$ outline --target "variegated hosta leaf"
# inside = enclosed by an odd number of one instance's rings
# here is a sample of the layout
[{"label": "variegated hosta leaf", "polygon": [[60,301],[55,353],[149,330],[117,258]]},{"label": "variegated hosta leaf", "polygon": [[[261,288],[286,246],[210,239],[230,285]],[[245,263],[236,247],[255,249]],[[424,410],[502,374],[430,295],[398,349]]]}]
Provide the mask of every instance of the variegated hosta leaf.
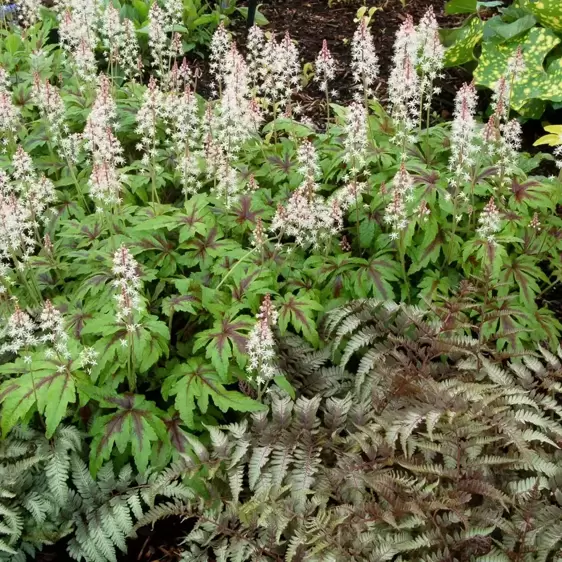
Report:
[{"label": "variegated hosta leaf", "polygon": [[521,0],[521,6],[532,13],[544,27],[548,27],[558,32],[562,32],[562,2],[559,0]]},{"label": "variegated hosta leaf", "polygon": [[502,75],[506,74],[508,61],[516,55],[517,49],[521,47],[525,65],[525,69],[519,74],[514,85],[511,101],[511,106],[524,116],[538,118],[544,110],[544,101],[551,101],[558,102],[562,101],[562,59],[557,59],[545,69],[544,65],[546,56],[560,43],[560,38],[550,30],[536,27],[517,39],[501,44],[490,42],[484,42],[479,63],[474,73],[474,79],[477,84],[493,89]]},{"label": "variegated hosta leaf", "polygon": [[477,17],[474,17],[461,27],[452,31],[448,37],[449,42],[452,42],[451,46],[446,50],[445,59],[445,67],[451,67],[461,65],[475,59],[474,54],[474,48],[481,41],[483,34],[484,22]]}]

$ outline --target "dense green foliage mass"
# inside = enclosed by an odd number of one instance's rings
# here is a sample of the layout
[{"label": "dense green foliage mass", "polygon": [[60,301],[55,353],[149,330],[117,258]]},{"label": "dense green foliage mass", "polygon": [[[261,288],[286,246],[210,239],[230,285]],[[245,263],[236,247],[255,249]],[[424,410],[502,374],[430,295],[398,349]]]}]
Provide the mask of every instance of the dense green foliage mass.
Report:
[{"label": "dense green foliage mass", "polygon": [[[484,560],[547,560],[559,548],[558,455],[560,428],[558,340],[561,324],[540,299],[561,276],[562,222],[556,212],[562,189],[560,180],[533,175],[544,156],[519,153],[521,128],[509,110],[523,62],[517,53],[496,84],[492,117],[479,123],[475,87],[466,84],[457,93],[453,122],[443,122],[431,111],[445,57],[432,11],[416,24],[408,17],[397,33],[387,104],[374,97],[379,68],[370,29],[373,12],[362,10],[351,46],[355,99],[347,106],[330,103],[335,64],[326,45],[316,59],[315,78],[326,96],[326,118],[311,123],[294,100],[302,81],[298,49],[287,34],[281,39],[252,28],[242,57],[217,13],[193,16],[194,1],[115,3],[63,0],[50,11],[29,0],[20,3],[21,25],[0,29],[0,260],[1,354],[0,549],[5,559],[24,560],[43,545],[65,538],[71,557],[88,562],[114,562],[137,524],[187,510],[197,521],[184,560],[342,560],[453,560],[464,547]],[[202,78],[185,56],[196,44],[209,46],[208,100],[197,94]],[[545,367],[533,354],[539,348]]]}]

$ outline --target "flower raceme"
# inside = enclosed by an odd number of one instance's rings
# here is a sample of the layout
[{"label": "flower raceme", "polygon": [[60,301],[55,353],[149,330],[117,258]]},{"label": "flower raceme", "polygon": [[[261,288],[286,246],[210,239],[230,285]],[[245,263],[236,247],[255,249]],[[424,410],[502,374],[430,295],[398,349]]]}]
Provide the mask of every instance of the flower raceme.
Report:
[{"label": "flower raceme", "polygon": [[392,115],[396,123],[396,133],[394,141],[403,147],[403,158],[405,158],[405,146],[414,142],[415,138],[413,133],[419,113],[420,99],[420,82],[417,70],[418,63],[419,37],[412,19],[409,15],[397,31],[394,46],[392,70],[388,82],[388,94],[391,107]]},{"label": "flower raceme", "polygon": [[368,17],[363,17],[359,23],[358,27],[354,34],[351,45],[351,52],[352,60],[351,65],[353,73],[353,77],[357,90],[356,101],[362,101],[366,97],[372,96],[374,92],[374,85],[379,73],[379,64],[371,32],[368,27]]},{"label": "flower raceme", "polygon": [[116,299],[116,320],[125,324],[128,331],[132,331],[136,325],[135,320],[135,313],[139,312],[143,310],[142,300],[140,295],[141,283],[138,271],[140,267],[128,249],[123,245],[113,254],[113,263],[112,272],[114,276],[113,284],[116,290],[115,301]]},{"label": "flower raceme", "polygon": [[299,165],[299,171],[303,178],[298,188],[293,192],[285,206],[279,206],[271,224],[271,231],[279,233],[279,237],[284,236],[293,237],[296,244],[300,246],[311,246],[318,247],[330,237],[336,234],[343,225],[341,207],[336,197],[330,201],[326,201],[317,193],[319,187],[316,179],[320,172],[317,151],[309,141],[303,141],[297,152],[297,158]]},{"label": "flower raceme", "polygon": [[319,84],[320,89],[325,92],[328,92],[329,88],[329,84],[335,77],[335,62],[328,48],[327,41],[323,40],[322,48],[316,59],[315,68],[315,79]]},{"label": "flower raceme", "polygon": [[271,297],[268,293],[263,300],[258,313],[256,317],[257,321],[249,335],[246,347],[246,352],[249,359],[247,370],[255,379],[256,384],[260,387],[273,378],[277,372],[277,368],[275,363],[276,355],[276,346],[272,328],[277,322],[277,312],[271,301]]},{"label": "flower raceme", "polygon": [[474,157],[478,149],[477,138],[477,124],[475,116],[477,101],[477,95],[476,90],[473,84],[464,84],[456,94],[452,125],[451,126],[451,154],[449,160],[449,168],[452,173],[452,178],[449,182],[454,186],[470,180],[470,171],[475,162]]}]

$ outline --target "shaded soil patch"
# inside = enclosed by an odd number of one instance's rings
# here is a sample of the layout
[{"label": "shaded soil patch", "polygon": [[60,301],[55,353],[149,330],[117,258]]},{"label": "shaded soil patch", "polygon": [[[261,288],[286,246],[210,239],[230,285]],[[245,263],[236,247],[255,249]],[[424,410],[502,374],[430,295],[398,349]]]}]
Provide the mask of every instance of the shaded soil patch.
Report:
[{"label": "shaded soil patch", "polygon": [[[337,64],[337,73],[332,87],[338,92],[337,101],[346,103],[353,98],[353,82],[350,64],[351,60],[351,50],[350,43],[357,26],[355,19],[358,8],[362,5],[379,8],[373,17],[371,26],[380,65],[380,79],[376,96],[384,102],[386,95],[386,83],[392,64],[392,48],[397,30],[409,13],[417,23],[429,7],[433,8],[440,26],[445,27],[454,27],[462,23],[462,18],[444,15],[444,0],[411,0],[404,8],[399,0],[368,0],[364,2],[352,0],[334,0],[332,7],[328,7],[328,0],[265,0],[260,10],[270,22],[267,28],[279,35],[286,30],[297,43],[303,64],[314,61],[325,38]],[[442,84],[443,92],[435,104],[437,110],[450,111],[457,87],[470,78],[470,74],[462,69],[451,69],[446,71],[446,77]],[[315,84],[311,82],[298,97],[306,114],[312,117],[320,113],[324,116],[324,110],[315,106],[324,104],[324,94],[320,92]]]},{"label": "shaded soil patch", "polygon": [[[137,538],[129,541],[129,549],[127,553],[119,556],[119,562],[177,562],[180,558],[181,549],[180,543],[193,527],[193,520],[183,520],[179,517],[171,517],[155,523],[154,527],[148,526],[138,529]],[[36,562],[72,562],[66,551],[66,542],[63,541],[51,547],[46,547],[37,555]]]}]

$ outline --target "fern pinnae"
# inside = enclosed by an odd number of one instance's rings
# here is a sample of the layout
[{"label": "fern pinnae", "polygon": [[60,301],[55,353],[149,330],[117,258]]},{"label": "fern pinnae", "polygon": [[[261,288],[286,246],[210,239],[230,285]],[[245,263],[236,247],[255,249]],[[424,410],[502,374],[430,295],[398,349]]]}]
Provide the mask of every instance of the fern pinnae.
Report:
[{"label": "fern pinnae", "polygon": [[248,477],[250,490],[253,490],[260,476],[262,469],[267,462],[272,449],[270,446],[264,446],[260,447],[256,447],[253,451],[248,466]]}]

